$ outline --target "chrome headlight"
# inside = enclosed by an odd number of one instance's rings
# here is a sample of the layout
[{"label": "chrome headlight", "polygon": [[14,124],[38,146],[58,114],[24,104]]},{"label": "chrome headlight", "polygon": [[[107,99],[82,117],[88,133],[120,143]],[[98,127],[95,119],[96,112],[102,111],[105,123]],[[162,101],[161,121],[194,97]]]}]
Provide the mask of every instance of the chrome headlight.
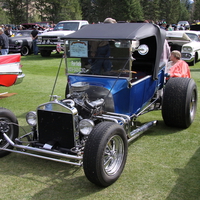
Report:
[{"label": "chrome headlight", "polygon": [[38,36],[37,40],[38,38],[38,42],[39,40],[41,43],[42,39],[42,36]]},{"label": "chrome headlight", "polygon": [[80,121],[79,124],[79,128],[80,132],[84,135],[89,135],[92,130],[94,127],[94,122],[92,120],[86,119],[84,119]]},{"label": "chrome headlight", "polygon": [[27,112],[26,119],[27,123],[31,126],[36,126],[37,122],[37,117],[36,112],[32,111],[31,110],[28,114]]},{"label": "chrome headlight", "polygon": [[17,39],[15,42],[16,46],[19,42]]},{"label": "chrome headlight", "polygon": [[138,48],[138,53],[141,55],[146,55],[149,51],[149,47],[145,44],[141,44]]},{"label": "chrome headlight", "polygon": [[190,47],[183,47],[184,52],[185,51],[187,51],[191,52],[192,50],[192,48]]},{"label": "chrome headlight", "polygon": [[15,43],[17,45],[21,45],[22,44],[22,40],[16,40]]}]

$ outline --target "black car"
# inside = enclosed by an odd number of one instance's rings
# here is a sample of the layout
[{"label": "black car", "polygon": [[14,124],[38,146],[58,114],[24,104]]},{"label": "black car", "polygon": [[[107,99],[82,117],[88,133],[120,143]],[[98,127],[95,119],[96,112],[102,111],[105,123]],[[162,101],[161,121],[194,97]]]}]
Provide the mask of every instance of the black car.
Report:
[{"label": "black car", "polygon": [[13,31],[13,33],[12,37],[9,37],[9,52],[12,53],[21,53],[22,56],[25,56],[32,53],[32,48],[33,50],[32,43],[32,39],[31,34],[32,30],[15,30],[17,31]]}]

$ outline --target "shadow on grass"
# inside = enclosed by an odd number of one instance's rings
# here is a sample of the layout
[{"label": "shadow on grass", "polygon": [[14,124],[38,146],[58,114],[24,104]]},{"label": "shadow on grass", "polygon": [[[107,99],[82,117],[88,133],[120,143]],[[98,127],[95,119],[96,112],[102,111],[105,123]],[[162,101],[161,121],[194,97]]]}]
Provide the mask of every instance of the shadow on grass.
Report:
[{"label": "shadow on grass", "polygon": [[[157,136],[161,135],[161,136],[163,135],[176,134],[176,133],[181,131],[185,129],[183,129],[175,127],[170,127],[166,125],[165,125],[164,121],[160,120],[158,120],[157,125],[144,132],[142,135]],[[137,122],[138,127],[139,126],[141,126],[144,125],[139,122]]]},{"label": "shadow on grass", "polygon": [[199,71],[200,73],[200,68],[195,68],[197,69],[194,68],[189,70],[192,72]]},{"label": "shadow on grass", "polygon": [[176,185],[175,185],[166,199],[166,200],[170,200],[174,199],[179,200],[195,200],[200,199],[200,154],[200,147],[191,158],[187,164],[184,169],[174,169],[175,171],[179,176],[179,177],[176,182]]},{"label": "shadow on grass", "polygon": [[156,135],[156,136],[159,135],[165,135],[172,134],[176,134],[176,133],[181,131],[185,129],[180,128],[167,126],[164,122],[165,121],[160,120],[162,121],[158,121],[158,124],[157,124],[155,133],[150,134],[153,136]]},{"label": "shadow on grass", "polygon": [[[51,161],[32,157],[24,155],[12,153],[6,157],[1,159],[1,168],[0,172],[4,176],[8,178],[11,176],[13,180],[18,179],[20,176],[20,181],[24,183],[24,187],[31,187],[31,185],[26,185],[30,182],[34,183],[31,190],[37,191],[29,199],[35,200],[54,199],[63,199],[72,200],[91,195],[92,194],[101,191],[103,188],[97,186],[88,181],[84,174],[82,167],[79,167]],[[12,168],[12,172],[10,169]]]},{"label": "shadow on grass", "polygon": [[38,60],[48,60],[62,58],[63,54],[63,53],[58,54],[54,53],[52,53],[51,56],[47,57],[42,57],[39,53],[38,55],[34,55],[22,56],[21,59],[26,60],[30,60],[28,61],[35,60],[33,61]]}]

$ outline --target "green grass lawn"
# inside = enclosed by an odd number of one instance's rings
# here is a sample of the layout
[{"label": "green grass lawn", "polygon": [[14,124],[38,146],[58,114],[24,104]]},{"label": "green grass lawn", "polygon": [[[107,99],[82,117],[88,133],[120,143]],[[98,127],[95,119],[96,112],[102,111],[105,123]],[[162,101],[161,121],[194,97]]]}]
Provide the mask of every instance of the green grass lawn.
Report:
[{"label": "green grass lawn", "polygon": [[[76,199],[87,200],[105,200],[110,199],[123,200],[196,200],[200,199],[200,140],[199,125],[200,113],[198,110],[194,122],[189,128],[185,130],[167,127],[163,122],[160,110],[146,114],[138,119],[142,122],[146,122],[154,120],[159,120],[158,125],[147,132],[129,145],[127,162],[124,171],[118,180],[114,184],[107,188],[99,188],[88,181],[85,176],[82,168],[14,153],[0,159],[0,200],[72,200]],[[42,58],[40,55],[36,56],[32,55],[22,58],[23,71],[26,75],[24,81],[20,84],[9,88],[1,87],[0,92],[18,93],[16,95],[6,98],[0,100],[1,106],[9,109],[14,112],[18,119],[20,125],[27,130],[29,130],[25,120],[26,113],[31,110],[35,110],[38,105],[49,101],[55,79],[61,60],[61,56],[54,54],[48,58]],[[66,82],[64,59],[61,65],[57,86],[54,93],[64,98]],[[191,67],[191,73],[199,89],[200,85],[199,79],[200,75],[200,62]]]}]

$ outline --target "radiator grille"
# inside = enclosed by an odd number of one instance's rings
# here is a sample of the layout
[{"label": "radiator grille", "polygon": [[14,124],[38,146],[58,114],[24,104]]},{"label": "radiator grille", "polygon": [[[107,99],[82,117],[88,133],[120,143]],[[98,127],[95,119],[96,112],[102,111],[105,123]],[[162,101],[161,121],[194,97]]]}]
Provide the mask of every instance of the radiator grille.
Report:
[{"label": "radiator grille", "polygon": [[63,113],[51,111],[43,110],[38,110],[38,124],[39,142],[42,143],[47,143],[53,141],[54,141],[58,143],[60,147],[67,148],[69,149],[75,146],[74,135],[74,128],[73,115],[69,113]]}]

